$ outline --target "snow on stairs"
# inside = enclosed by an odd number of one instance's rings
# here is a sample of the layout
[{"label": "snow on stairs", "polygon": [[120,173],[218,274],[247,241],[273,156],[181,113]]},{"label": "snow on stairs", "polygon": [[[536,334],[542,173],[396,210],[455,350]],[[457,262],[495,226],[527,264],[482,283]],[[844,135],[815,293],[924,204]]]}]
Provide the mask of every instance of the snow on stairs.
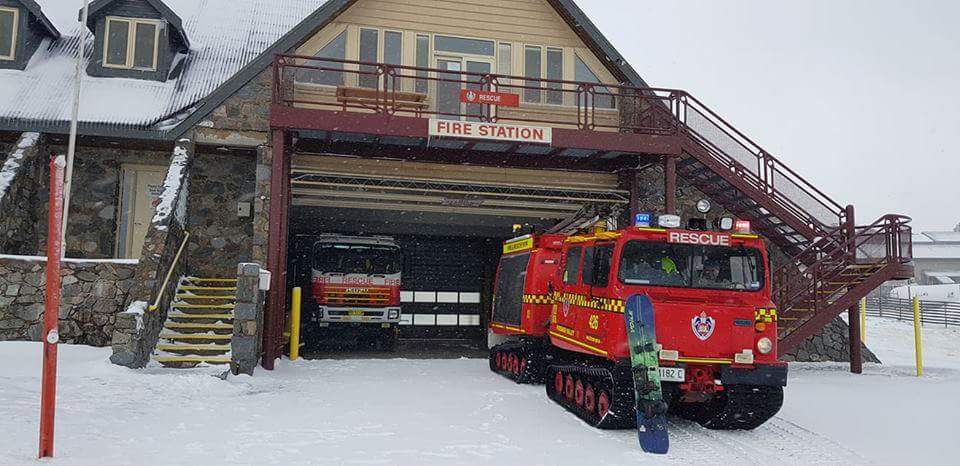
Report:
[{"label": "snow on stairs", "polygon": [[236,279],[185,277],[180,280],[155,352],[153,359],[164,366],[174,368],[191,368],[202,364],[217,365],[229,364],[231,360],[231,344],[233,329],[233,315],[236,299]]}]

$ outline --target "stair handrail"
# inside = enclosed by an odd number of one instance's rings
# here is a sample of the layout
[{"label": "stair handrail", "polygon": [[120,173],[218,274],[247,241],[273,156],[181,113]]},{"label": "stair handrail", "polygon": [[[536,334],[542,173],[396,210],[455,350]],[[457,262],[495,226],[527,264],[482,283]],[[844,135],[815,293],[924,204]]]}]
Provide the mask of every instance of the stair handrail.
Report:
[{"label": "stair handrail", "polygon": [[190,237],[190,233],[188,231],[184,231],[184,237],[172,262],[166,274],[157,296],[152,304],[148,308],[148,312],[155,312],[159,307],[173,273],[177,266],[184,250]]},{"label": "stair handrail", "polygon": [[692,108],[700,114],[709,118],[715,127],[725,133],[735,142],[741,146],[757,160],[757,167],[755,172],[711,141],[708,137],[701,134],[688,124],[686,108],[678,109],[678,116],[684,128],[703,142],[709,143],[713,152],[721,154],[724,158],[714,156],[724,163],[736,167],[741,167],[750,180],[776,201],[785,204],[795,215],[801,211],[807,218],[797,215],[816,229],[825,232],[834,225],[828,225],[778,188],[773,177],[777,172],[796,186],[829,211],[837,216],[839,226],[844,223],[845,209],[828,195],[817,188],[792,169],[752,140],[694,96],[684,91],[677,91],[681,96],[681,106]]},{"label": "stair handrail", "polygon": [[[912,220],[904,215],[890,214],[881,217],[871,225],[856,227],[853,236],[840,241],[830,241],[831,248],[825,249],[822,242],[816,242],[774,271],[774,278],[777,285],[777,304],[782,308],[788,308],[797,299],[805,298],[812,289],[815,298],[823,284],[841,272],[852,262],[856,262],[856,257],[850,258],[851,253],[855,255],[857,250],[871,240],[879,236],[887,238],[885,256],[872,263],[893,262],[904,263],[910,260],[904,254],[901,243],[904,233],[908,234],[912,231],[908,224]],[[802,257],[812,252],[821,257],[801,270],[799,265],[804,263]],[[813,280],[793,280],[798,276],[812,276]],[[788,285],[792,283],[801,283],[805,285],[797,288]]]}]

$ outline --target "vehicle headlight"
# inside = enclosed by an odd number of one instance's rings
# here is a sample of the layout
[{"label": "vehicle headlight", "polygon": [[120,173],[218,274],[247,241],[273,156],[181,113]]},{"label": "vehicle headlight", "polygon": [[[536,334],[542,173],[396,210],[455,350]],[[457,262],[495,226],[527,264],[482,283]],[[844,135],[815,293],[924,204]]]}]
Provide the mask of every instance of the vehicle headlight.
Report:
[{"label": "vehicle headlight", "polygon": [[395,319],[399,318],[400,312],[399,310],[395,309],[391,310],[389,310],[388,314],[388,318],[391,319]]},{"label": "vehicle headlight", "polygon": [[771,352],[773,348],[773,342],[769,338],[765,337],[759,339],[757,343],[757,348],[761,354],[767,354]]}]

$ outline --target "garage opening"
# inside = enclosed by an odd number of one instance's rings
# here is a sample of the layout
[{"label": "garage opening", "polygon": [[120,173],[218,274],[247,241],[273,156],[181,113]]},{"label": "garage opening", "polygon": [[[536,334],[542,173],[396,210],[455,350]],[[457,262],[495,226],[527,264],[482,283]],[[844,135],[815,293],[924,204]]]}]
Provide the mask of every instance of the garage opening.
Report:
[{"label": "garage opening", "polygon": [[[527,225],[546,230],[592,206],[610,212],[622,211],[629,202],[629,192],[618,189],[617,174],[449,164],[297,153],[291,160],[291,208],[289,218],[289,287],[300,286],[304,291],[304,326],[324,325],[311,295],[310,271],[320,250],[311,247],[325,234],[341,238],[379,238],[382,244],[399,247],[401,254],[399,304],[401,311],[397,326],[401,346],[410,342],[441,342],[485,350],[487,321],[496,269],[504,240],[514,236],[514,225]],[[361,322],[324,326],[321,339],[340,347],[339,336],[361,348],[365,343],[354,339],[354,331],[361,327],[384,327]],[[357,319],[365,319],[358,310]]]}]

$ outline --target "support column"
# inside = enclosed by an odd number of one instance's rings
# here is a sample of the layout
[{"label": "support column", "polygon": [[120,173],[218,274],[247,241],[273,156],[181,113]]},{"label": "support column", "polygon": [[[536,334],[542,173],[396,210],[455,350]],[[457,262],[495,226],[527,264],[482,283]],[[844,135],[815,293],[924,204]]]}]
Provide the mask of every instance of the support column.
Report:
[{"label": "support column", "polygon": [[677,201],[676,197],[677,185],[676,172],[677,168],[676,165],[677,161],[676,157],[671,156],[667,156],[664,161],[664,172],[665,176],[664,195],[664,209],[667,214],[677,214]]},{"label": "support column", "polygon": [[267,263],[270,214],[269,204],[272,172],[271,166],[272,156],[272,149],[270,145],[265,144],[257,147],[256,174],[256,181],[253,205],[253,232],[252,261],[264,268]]},{"label": "support column", "polygon": [[[850,372],[857,374],[862,374],[862,341],[860,329],[860,310],[858,305],[854,305],[848,309],[848,315],[850,366]],[[845,237],[848,242],[848,255],[850,263],[855,263],[857,254],[856,246],[852,241],[856,234],[855,210],[851,204],[846,207],[846,222],[845,229],[846,233]]]},{"label": "support column", "polygon": [[272,130],[272,150],[269,210],[269,230],[267,258],[267,269],[272,273],[271,288],[268,294],[267,309],[264,314],[263,335],[263,352],[261,364],[264,369],[273,370],[275,360],[281,356],[282,330],[286,305],[286,220],[289,203],[287,198],[289,177],[285,169],[288,165],[287,160],[286,136],[284,130]]}]

